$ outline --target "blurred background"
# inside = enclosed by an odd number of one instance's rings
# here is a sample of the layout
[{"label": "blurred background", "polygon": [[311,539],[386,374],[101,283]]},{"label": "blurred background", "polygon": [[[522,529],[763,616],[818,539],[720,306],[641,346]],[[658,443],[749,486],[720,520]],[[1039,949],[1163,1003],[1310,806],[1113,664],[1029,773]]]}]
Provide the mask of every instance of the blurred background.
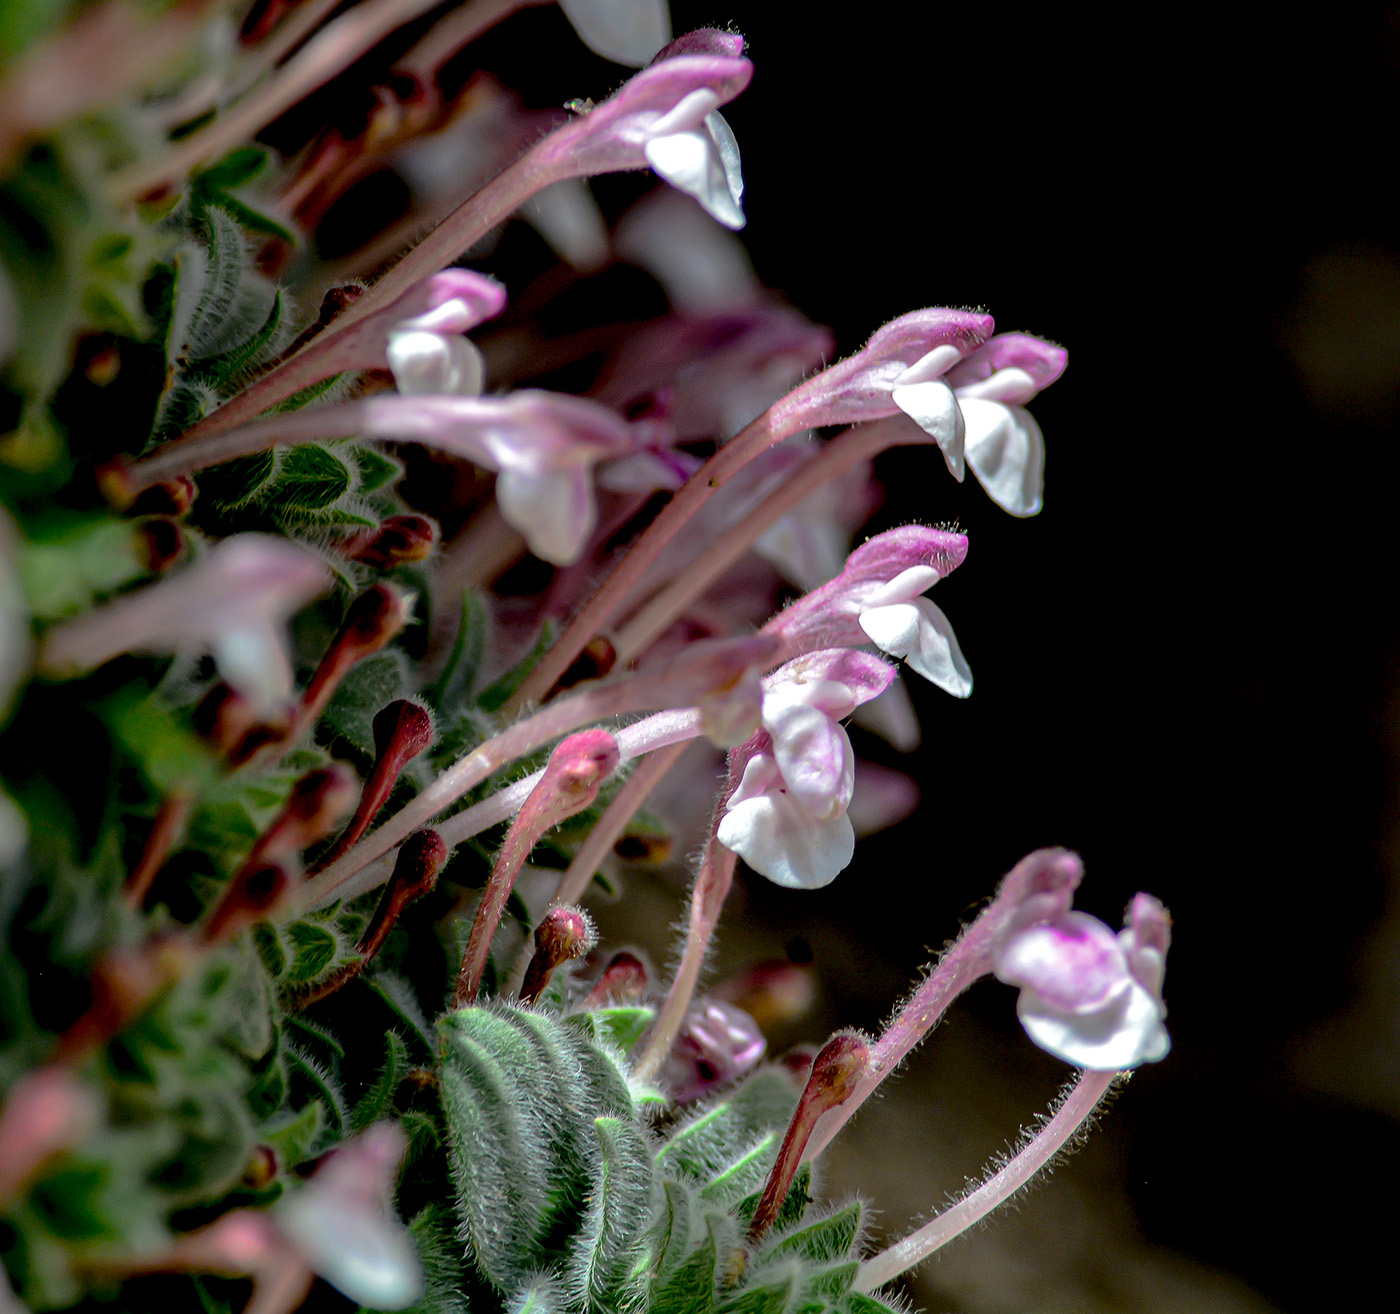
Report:
[{"label": "blurred background", "polygon": [[[761,278],[834,333],[844,355],[887,319],[921,305],[974,305],[1069,347],[1069,372],[1033,406],[1049,446],[1045,512],[1017,522],[918,448],[882,460],[888,498],[870,526],[956,520],[972,539],[967,564],[937,590],[978,679],[965,704],[919,687],[924,747],[907,759],[865,735],[857,751],[918,776],[923,802],[912,820],[861,843],[855,865],[826,891],[788,892],[751,877],[736,894],[720,939],[719,975],[766,956],[813,962],[818,1004],[773,1042],[818,1041],[836,1024],[876,1028],[934,952],[1020,856],[1043,844],[1075,847],[1089,867],[1080,905],[1115,924],[1136,889],[1160,895],[1176,917],[1168,986],[1174,1053],[1135,1077],[1085,1149],[1019,1207],[951,1246],[907,1285],[925,1311],[1312,1311],[1381,1275],[1392,1219],[1365,1205],[1400,1164],[1400,916],[1395,871],[1400,624],[1394,594],[1400,392],[1400,230],[1389,194],[1400,58],[1400,8],[1351,4],[1297,24],[1223,5],[1205,13],[1123,5],[1094,21],[1060,7],[881,5],[821,11],[807,4],[672,0],[675,31],[730,22],[747,35],[757,74],[727,113],[744,153],[748,248]],[[1066,1073],[1019,1035],[1010,990],[982,985],[837,1143],[825,1184],[878,1201],[877,1229],[894,1238],[941,1204],[1047,1104]],[[532,107],[606,95],[624,75],[586,54],[557,10],[518,13],[472,50]],[[619,928],[649,911],[658,958],[680,907],[677,883],[632,881]],[[652,184],[633,175],[597,181],[594,191],[611,217]],[[388,187],[355,197],[364,223]]]}]

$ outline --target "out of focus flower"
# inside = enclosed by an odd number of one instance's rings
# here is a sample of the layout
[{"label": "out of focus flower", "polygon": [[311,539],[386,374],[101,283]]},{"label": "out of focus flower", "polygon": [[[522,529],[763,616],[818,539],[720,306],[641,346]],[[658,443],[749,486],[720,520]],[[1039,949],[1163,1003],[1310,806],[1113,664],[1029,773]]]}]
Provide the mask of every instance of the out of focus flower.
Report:
[{"label": "out of focus flower", "polygon": [[711,999],[694,1004],[686,1014],[660,1075],[661,1082],[677,1104],[690,1103],[739,1078],[757,1065],[765,1053],[766,1042],[754,1019],[734,1005]]},{"label": "out of focus flower", "polygon": [[293,691],[285,628],[288,618],[330,585],[330,573],[315,554],[286,540],[249,532],[226,539],[188,567],[143,590],[127,595],[55,628],[46,635],[39,654],[40,667],[53,675],[74,674],[93,669],[124,652],[212,654],[224,679],[263,711],[279,710]]}]

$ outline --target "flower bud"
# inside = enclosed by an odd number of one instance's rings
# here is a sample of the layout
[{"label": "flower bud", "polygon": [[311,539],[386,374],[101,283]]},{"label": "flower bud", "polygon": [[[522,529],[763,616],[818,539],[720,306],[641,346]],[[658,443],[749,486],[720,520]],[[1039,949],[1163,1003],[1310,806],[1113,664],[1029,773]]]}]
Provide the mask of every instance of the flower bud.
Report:
[{"label": "flower bud", "polygon": [[528,1005],[536,1002],[546,987],[555,969],[564,963],[582,957],[590,951],[596,942],[597,934],[592,921],[584,911],[576,907],[563,906],[549,909],[534,931],[535,950],[527,969],[520,991],[521,1002]]},{"label": "flower bud", "polygon": [[585,999],[584,1007],[590,1009],[616,1004],[635,1003],[644,999],[649,988],[649,973],[646,965],[640,957],[628,951],[620,951],[614,955]]},{"label": "flower bud", "polygon": [[375,569],[385,571],[426,560],[436,548],[439,534],[437,523],[428,517],[412,514],[400,514],[387,517],[376,530],[369,531],[350,540],[341,549],[347,557]]}]

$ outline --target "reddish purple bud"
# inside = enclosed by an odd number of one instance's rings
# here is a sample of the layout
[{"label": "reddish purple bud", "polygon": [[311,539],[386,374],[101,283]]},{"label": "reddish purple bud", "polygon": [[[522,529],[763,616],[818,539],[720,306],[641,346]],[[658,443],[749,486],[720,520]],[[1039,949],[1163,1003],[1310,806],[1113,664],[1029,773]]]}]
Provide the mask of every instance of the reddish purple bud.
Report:
[{"label": "reddish purple bud", "polygon": [[551,692],[551,696],[586,681],[603,678],[610,674],[616,664],[617,654],[614,644],[605,636],[599,635],[592,638],[561,677]]},{"label": "reddish purple bud", "polygon": [[435,733],[432,716],[428,710],[412,700],[402,699],[389,704],[376,715],[372,724],[377,754],[376,762],[361,792],[354,815],[334,846],[317,861],[313,871],[320,871],[328,867],[360,840],[389,798],[406,765],[432,745]]},{"label": "reddish purple bud", "polygon": [[278,1163],[276,1154],[272,1147],[264,1144],[254,1145],[240,1182],[245,1188],[256,1191],[264,1190],[276,1179],[278,1172]]},{"label": "reddish purple bud", "polygon": [[235,876],[224,896],[201,928],[200,935],[205,943],[211,945],[227,941],[258,921],[265,918],[282,903],[297,884],[290,868],[283,861],[259,861],[247,862]]},{"label": "reddish purple bud", "polygon": [[584,1001],[584,1007],[590,1009],[616,1004],[635,1003],[644,1000],[649,989],[649,972],[642,959],[629,951],[619,951],[609,962]]},{"label": "reddish purple bud", "polygon": [[575,907],[561,906],[548,910],[534,932],[535,949],[521,986],[520,1001],[528,1005],[536,1002],[547,986],[555,969],[567,962],[581,957],[590,952],[597,940],[597,933],[591,920],[584,911]]},{"label": "reddish purple bud", "polygon": [[197,495],[197,488],[192,478],[182,475],[152,486],[140,493],[128,509],[135,515],[182,516],[191,508]]},{"label": "reddish purple bud", "polygon": [[143,521],[136,528],[138,557],[151,573],[162,574],[180,559],[185,550],[185,536],[180,526],[172,519],[161,517],[152,517]]},{"label": "reddish purple bud", "polygon": [[409,699],[399,699],[387,705],[373,719],[372,726],[376,751],[382,757],[393,753],[401,768],[432,745],[435,734],[432,715],[424,706]]},{"label": "reddish purple bud", "polygon": [[427,829],[413,834],[400,846],[394,870],[371,920],[357,945],[364,959],[356,968],[356,972],[374,956],[404,910],[435,887],[438,875],[449,854],[449,849],[436,830]]},{"label": "reddish purple bud", "polygon": [[816,978],[811,966],[786,960],[769,960],[757,964],[744,973],[722,983],[714,992],[717,997],[735,1006],[753,1019],[758,1027],[764,1030],[797,1020],[810,1010],[816,998]]},{"label": "reddish purple bud", "polygon": [[674,850],[673,836],[663,832],[636,830],[630,830],[613,843],[613,851],[616,856],[628,862],[652,866],[664,864],[669,860]]},{"label": "reddish purple bud", "polygon": [[357,662],[381,649],[401,631],[411,615],[414,596],[390,584],[377,584],[353,600],[348,608],[341,628],[312,677],[302,697],[291,734],[293,739],[317,718],[345,676]]},{"label": "reddish purple bud", "polygon": [[755,1211],[748,1233],[748,1240],[755,1243],[764,1236],[778,1216],[816,1122],[825,1113],[849,1100],[870,1066],[870,1049],[864,1038],[854,1032],[842,1032],[832,1037],[817,1055],[798,1105]]},{"label": "reddish purple bud", "polygon": [[426,560],[437,547],[439,532],[436,522],[427,517],[413,514],[400,514],[387,517],[378,528],[349,540],[341,549],[347,557],[376,569],[385,571]]},{"label": "reddish purple bud", "polygon": [[294,785],[283,809],[254,847],[248,861],[277,861],[292,857],[330,832],[353,804],[359,792],[359,781],[349,768],[339,763],[305,773]]}]

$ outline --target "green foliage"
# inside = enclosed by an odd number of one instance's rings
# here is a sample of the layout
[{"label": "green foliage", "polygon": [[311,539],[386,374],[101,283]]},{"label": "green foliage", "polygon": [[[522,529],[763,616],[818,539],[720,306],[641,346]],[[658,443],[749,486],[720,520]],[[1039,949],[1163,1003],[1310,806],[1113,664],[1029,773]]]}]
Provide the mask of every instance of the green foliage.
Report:
[{"label": "green foliage", "polygon": [[[789,1194],[772,1235],[741,1263],[735,1258],[756,1199],[746,1188],[763,1182],[797,1097],[792,1080],[779,1069],[761,1070],[718,1105],[681,1122],[658,1144],[647,1123],[645,1095],[632,1084],[611,1036],[633,1036],[649,1018],[649,1009],[619,1009],[567,1018],[499,1004],[452,1012],[439,1024],[442,1093],[458,1212],[470,1262],[510,1308],[528,1291],[547,1308],[578,1310],[645,1310],[653,1314],[716,1314],[737,1311],[819,1312],[837,1306],[855,1278],[862,1217],[859,1205],[809,1218],[810,1176],[805,1169]],[[552,1275],[546,1290],[535,1286],[540,1272]]]}]

